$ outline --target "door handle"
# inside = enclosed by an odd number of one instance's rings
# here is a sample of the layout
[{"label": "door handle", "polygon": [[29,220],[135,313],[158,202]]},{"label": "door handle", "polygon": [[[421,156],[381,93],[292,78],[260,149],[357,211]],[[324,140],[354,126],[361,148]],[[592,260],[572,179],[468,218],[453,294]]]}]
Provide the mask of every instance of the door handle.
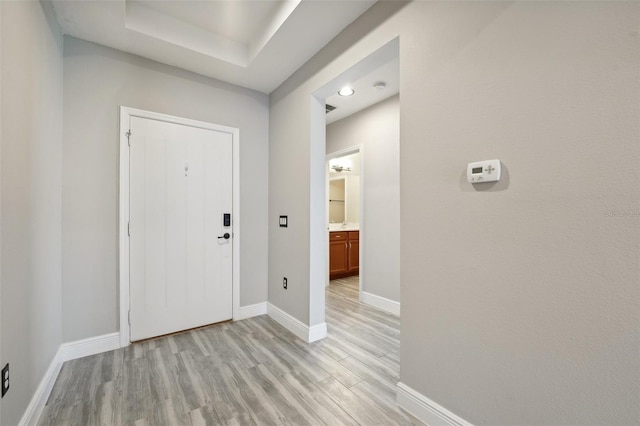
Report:
[{"label": "door handle", "polygon": [[223,239],[227,240],[232,236],[228,233],[225,233],[223,236],[219,236],[218,239]]}]

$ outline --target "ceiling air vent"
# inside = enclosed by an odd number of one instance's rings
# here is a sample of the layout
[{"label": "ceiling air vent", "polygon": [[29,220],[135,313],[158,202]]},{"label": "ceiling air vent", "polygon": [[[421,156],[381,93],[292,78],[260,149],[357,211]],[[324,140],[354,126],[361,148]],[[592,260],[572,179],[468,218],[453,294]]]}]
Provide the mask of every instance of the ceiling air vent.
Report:
[{"label": "ceiling air vent", "polygon": [[338,107],[333,106],[329,104],[326,104],[326,112],[327,114],[336,109]]}]

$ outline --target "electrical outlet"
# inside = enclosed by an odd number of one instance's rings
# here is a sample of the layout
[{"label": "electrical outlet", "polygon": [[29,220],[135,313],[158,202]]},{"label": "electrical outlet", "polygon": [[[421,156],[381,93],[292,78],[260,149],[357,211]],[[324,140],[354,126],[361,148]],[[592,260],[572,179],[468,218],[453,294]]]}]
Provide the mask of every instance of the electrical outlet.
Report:
[{"label": "electrical outlet", "polygon": [[2,384],[1,387],[1,397],[4,397],[5,395],[8,391],[10,386],[9,371],[9,365],[8,362],[2,370],[1,375]]},{"label": "electrical outlet", "polygon": [[288,282],[286,277],[284,277],[283,280],[283,288],[286,290],[288,286]]}]

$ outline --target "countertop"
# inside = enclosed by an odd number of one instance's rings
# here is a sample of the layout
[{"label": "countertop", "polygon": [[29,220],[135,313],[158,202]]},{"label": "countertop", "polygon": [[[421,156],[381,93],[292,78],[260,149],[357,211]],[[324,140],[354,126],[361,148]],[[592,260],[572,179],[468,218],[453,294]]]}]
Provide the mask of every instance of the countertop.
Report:
[{"label": "countertop", "polygon": [[339,227],[335,227],[330,225],[329,230],[329,232],[342,232],[355,231],[359,231],[359,226],[357,225],[351,225],[349,224],[343,228],[341,224]]}]

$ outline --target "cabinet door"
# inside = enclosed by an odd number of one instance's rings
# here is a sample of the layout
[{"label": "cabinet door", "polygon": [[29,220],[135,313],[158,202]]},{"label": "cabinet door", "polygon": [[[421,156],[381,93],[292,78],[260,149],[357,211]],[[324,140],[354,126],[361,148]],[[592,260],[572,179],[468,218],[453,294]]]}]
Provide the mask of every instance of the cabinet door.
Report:
[{"label": "cabinet door", "polygon": [[348,250],[348,260],[349,272],[359,272],[359,240],[350,240]]},{"label": "cabinet door", "polygon": [[330,244],[330,277],[336,274],[346,273],[348,270],[348,241],[331,241]]}]

